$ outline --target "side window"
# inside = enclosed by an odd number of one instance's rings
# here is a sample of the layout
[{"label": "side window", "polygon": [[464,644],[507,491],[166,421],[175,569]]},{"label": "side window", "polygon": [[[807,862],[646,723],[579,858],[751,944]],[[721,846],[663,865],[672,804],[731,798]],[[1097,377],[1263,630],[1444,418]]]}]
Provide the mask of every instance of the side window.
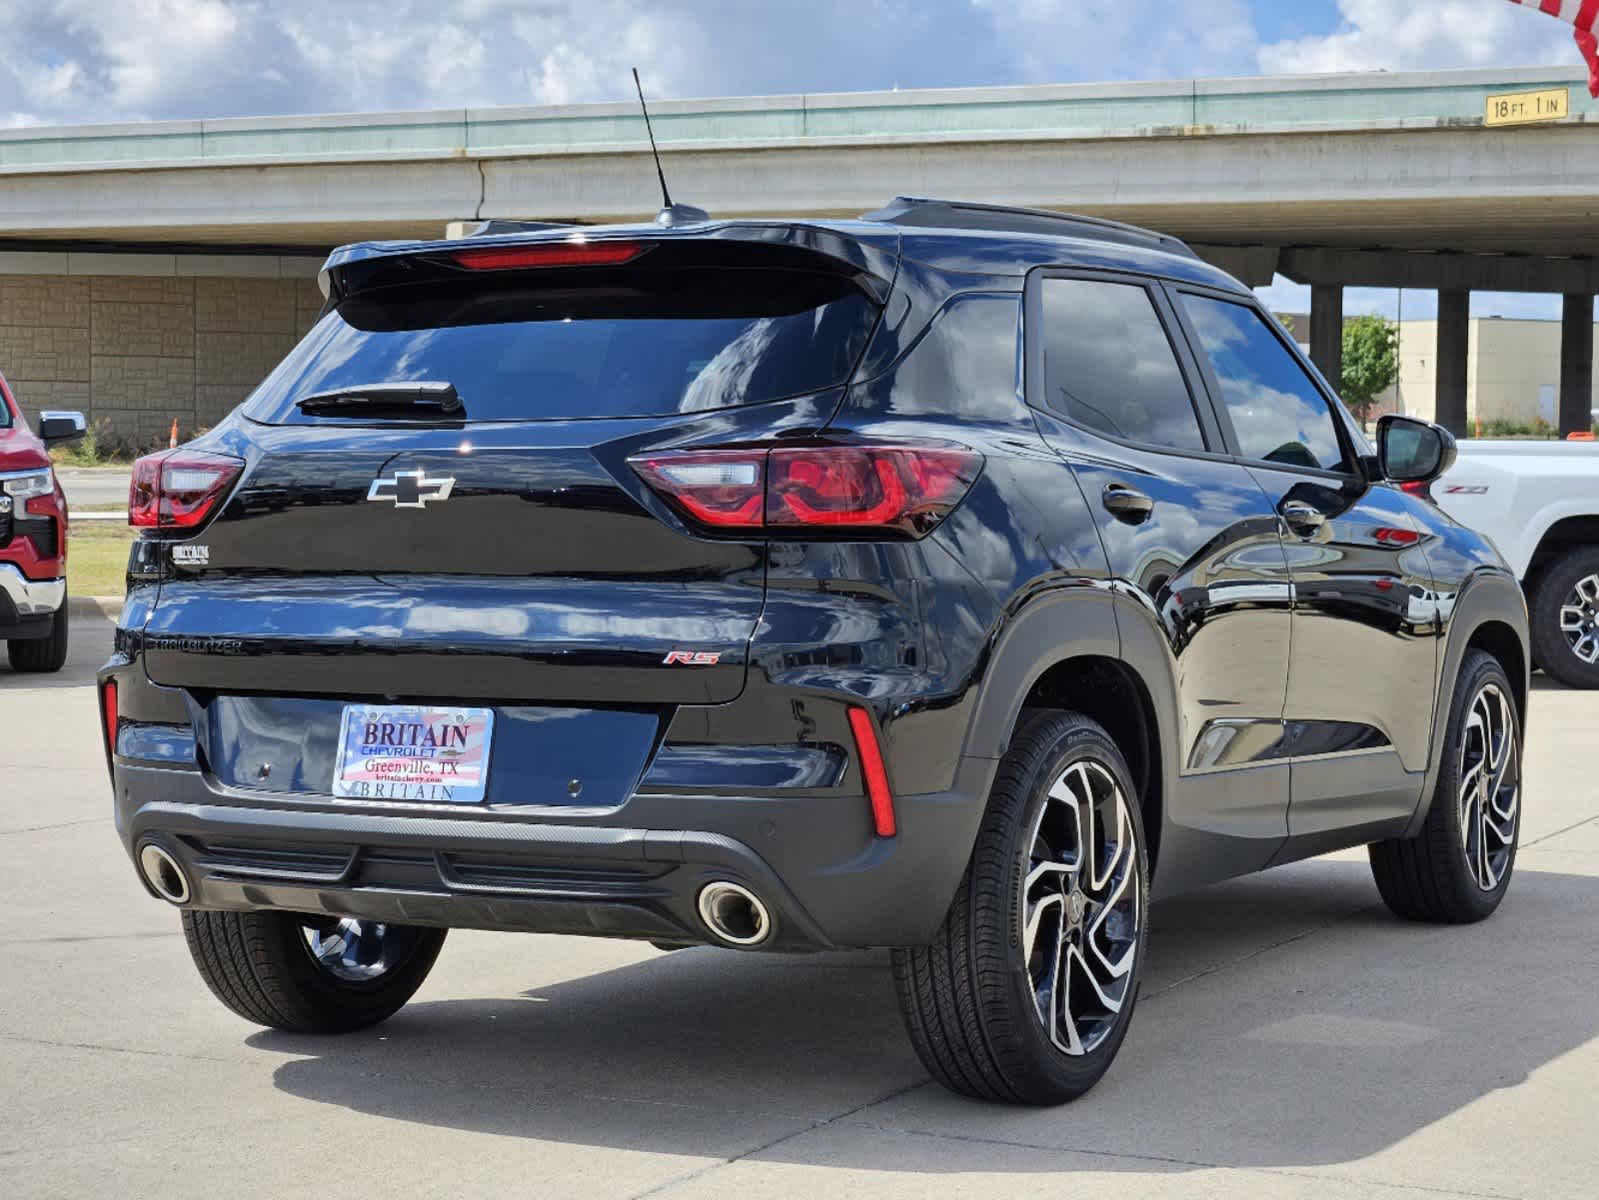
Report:
[{"label": "side window", "polygon": [[1206,447],[1191,397],[1170,342],[1147,290],[1137,285],[1078,279],[1046,278],[1041,282],[1044,398],[1050,407],[1084,426],[1131,441],[1183,450],[1202,450]]},{"label": "side window", "polygon": [[1244,457],[1298,467],[1344,470],[1347,464],[1333,414],[1319,389],[1272,331],[1261,314],[1250,306],[1185,293],[1180,299],[1219,382],[1224,402]]}]

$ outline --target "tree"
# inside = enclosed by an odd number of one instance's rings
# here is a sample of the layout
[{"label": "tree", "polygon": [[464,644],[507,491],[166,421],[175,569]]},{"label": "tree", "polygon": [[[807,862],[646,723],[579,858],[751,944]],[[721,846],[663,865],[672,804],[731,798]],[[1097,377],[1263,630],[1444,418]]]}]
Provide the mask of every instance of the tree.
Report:
[{"label": "tree", "polygon": [[1394,323],[1381,316],[1369,315],[1354,318],[1346,322],[1342,334],[1342,374],[1340,391],[1344,403],[1363,424],[1367,419],[1371,408],[1378,396],[1394,384],[1398,376],[1397,342],[1398,330]]}]

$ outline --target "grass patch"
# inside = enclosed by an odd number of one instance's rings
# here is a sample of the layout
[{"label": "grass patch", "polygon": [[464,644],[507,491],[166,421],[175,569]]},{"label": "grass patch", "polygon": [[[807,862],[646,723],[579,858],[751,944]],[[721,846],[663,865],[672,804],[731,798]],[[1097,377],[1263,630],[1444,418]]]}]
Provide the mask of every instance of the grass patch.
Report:
[{"label": "grass patch", "polygon": [[74,520],[70,529],[67,560],[68,593],[75,596],[99,596],[122,597],[125,591],[125,578],[130,544],[138,534],[121,521],[90,521]]}]

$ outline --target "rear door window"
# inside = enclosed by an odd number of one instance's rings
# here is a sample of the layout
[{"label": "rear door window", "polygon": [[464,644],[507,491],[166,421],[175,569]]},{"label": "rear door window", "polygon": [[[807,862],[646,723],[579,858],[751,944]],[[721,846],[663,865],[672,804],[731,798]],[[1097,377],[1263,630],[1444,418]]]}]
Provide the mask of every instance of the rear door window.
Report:
[{"label": "rear door window", "polygon": [[1193,402],[1173,348],[1148,290],[1141,285],[1097,280],[1047,277],[1041,281],[1045,400],[1052,409],[1088,428],[1133,442],[1179,450],[1204,451],[1205,442]]},{"label": "rear door window", "polygon": [[455,385],[469,420],[522,420],[656,416],[712,410],[822,391],[846,382],[874,326],[878,308],[849,281],[817,271],[727,269],[612,270],[511,272],[508,279],[398,285],[357,294],[328,312],[247,401],[245,415],[270,424],[330,419],[299,413],[296,402],[308,395],[381,383],[446,382]]},{"label": "rear door window", "polygon": [[1181,302],[1220,386],[1221,398],[1244,457],[1289,466],[1338,471],[1347,470],[1346,456],[1328,400],[1268,325],[1265,316],[1251,306],[1194,294],[1181,294]]}]

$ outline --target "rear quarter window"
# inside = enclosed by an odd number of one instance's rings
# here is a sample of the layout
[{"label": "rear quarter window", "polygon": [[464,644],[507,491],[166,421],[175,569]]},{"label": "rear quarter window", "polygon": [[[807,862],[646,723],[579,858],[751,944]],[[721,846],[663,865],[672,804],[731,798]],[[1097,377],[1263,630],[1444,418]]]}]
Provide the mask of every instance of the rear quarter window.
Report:
[{"label": "rear quarter window", "polygon": [[656,416],[714,410],[825,390],[846,382],[875,325],[878,307],[848,281],[816,271],[703,269],[639,270],[509,272],[507,279],[394,286],[356,295],[330,310],[246,402],[245,415],[270,424],[331,419],[299,413],[296,402],[308,395],[379,383],[432,381],[454,384],[469,420],[522,420]]}]

